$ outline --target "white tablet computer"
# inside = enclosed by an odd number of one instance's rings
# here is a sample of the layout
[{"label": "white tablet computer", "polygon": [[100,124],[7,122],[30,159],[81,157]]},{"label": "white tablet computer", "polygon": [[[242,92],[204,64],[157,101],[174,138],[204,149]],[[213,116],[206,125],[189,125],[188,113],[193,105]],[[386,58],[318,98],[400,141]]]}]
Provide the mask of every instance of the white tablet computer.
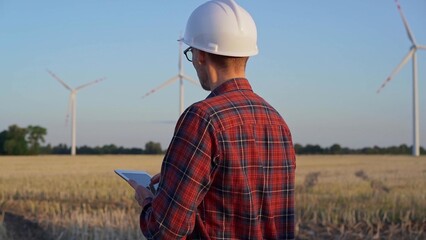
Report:
[{"label": "white tablet computer", "polygon": [[116,169],[115,172],[125,180],[128,181],[131,179],[138,183],[140,185],[145,187],[149,187],[151,180],[152,177],[147,172],[135,170],[122,170]]}]

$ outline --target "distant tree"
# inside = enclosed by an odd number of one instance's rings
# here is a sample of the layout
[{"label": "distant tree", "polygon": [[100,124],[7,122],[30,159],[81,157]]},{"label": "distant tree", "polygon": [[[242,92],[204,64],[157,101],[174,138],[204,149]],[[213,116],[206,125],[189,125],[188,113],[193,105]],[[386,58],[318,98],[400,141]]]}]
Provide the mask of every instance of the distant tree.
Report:
[{"label": "distant tree", "polygon": [[141,154],[143,153],[143,149],[139,148],[130,148],[130,150],[129,148],[127,152],[126,150],[126,154]]},{"label": "distant tree", "polygon": [[92,148],[88,146],[84,145],[82,146],[77,148],[77,152],[80,154],[101,154],[100,151],[98,147],[96,148]]},{"label": "distant tree", "polygon": [[143,151],[147,154],[159,154],[163,153],[161,146],[161,144],[159,143],[157,143],[150,141],[147,143],[146,143],[145,147],[145,151]]},{"label": "distant tree", "polygon": [[5,150],[4,149],[4,145],[7,139],[7,131],[5,130],[1,132],[0,133],[0,155],[2,155],[6,154]]},{"label": "distant tree", "polygon": [[341,154],[341,150],[342,150],[341,146],[338,144],[333,144],[330,148],[330,154]]},{"label": "distant tree", "polygon": [[302,154],[303,152],[303,146],[300,144],[296,143],[295,145],[294,143],[294,149],[297,155],[298,154]]},{"label": "distant tree", "polygon": [[53,155],[54,154],[69,154],[71,150],[70,147],[69,147],[65,144],[60,144],[58,145],[53,147],[51,151]]},{"label": "distant tree", "polygon": [[48,145],[42,146],[40,148],[40,154],[52,154],[52,148],[51,144],[46,144]]},{"label": "distant tree", "polygon": [[356,150],[351,149],[347,147],[343,147],[342,149],[341,147],[340,154],[354,154]]},{"label": "distant tree", "polygon": [[28,151],[27,142],[25,138],[27,133],[27,129],[25,128],[20,128],[19,126],[15,125],[11,125],[7,131],[6,135],[6,139],[3,146],[5,154],[10,155],[23,155],[28,154]]},{"label": "distant tree", "polygon": [[308,144],[307,146],[306,144],[305,151],[303,151],[307,154],[322,154],[324,150],[318,145],[314,145]]},{"label": "distant tree", "polygon": [[27,138],[29,146],[29,150],[30,154],[39,154],[40,152],[40,146],[41,146],[40,142],[44,143],[45,141],[44,137],[47,133],[47,129],[39,126],[33,126],[31,125],[27,127]]},{"label": "distant tree", "polygon": [[117,154],[118,152],[118,148],[117,146],[113,144],[108,144],[110,145],[104,145],[102,148],[102,154]]},{"label": "distant tree", "polygon": [[398,150],[400,154],[411,154],[411,148],[409,147],[405,144],[402,144],[400,145]]}]

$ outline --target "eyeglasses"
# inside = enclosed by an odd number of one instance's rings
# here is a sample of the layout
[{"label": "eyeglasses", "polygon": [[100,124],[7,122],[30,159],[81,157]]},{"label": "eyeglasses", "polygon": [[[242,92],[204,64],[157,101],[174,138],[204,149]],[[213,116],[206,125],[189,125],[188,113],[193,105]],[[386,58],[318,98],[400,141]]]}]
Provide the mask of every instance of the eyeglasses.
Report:
[{"label": "eyeglasses", "polygon": [[192,62],[192,56],[193,58],[192,53],[193,48],[192,47],[188,47],[188,48],[183,51],[185,52],[183,52],[186,58],[189,62]]}]

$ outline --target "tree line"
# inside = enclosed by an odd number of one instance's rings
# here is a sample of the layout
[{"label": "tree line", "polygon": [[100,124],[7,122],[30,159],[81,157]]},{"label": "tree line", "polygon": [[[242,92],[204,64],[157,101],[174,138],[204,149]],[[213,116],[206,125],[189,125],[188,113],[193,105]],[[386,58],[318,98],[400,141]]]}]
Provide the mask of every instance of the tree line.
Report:
[{"label": "tree line", "polygon": [[[20,127],[16,124],[8,127],[8,129],[0,132],[0,155],[28,155],[51,154],[70,154],[72,148],[63,143],[56,146],[50,145],[52,144],[42,145],[45,141],[45,137],[47,134],[47,129],[40,126],[36,126]],[[85,146],[77,147],[76,151],[79,154],[160,154],[164,153],[160,143],[150,141],[145,144],[145,148],[130,148],[120,147],[113,144],[93,147]]]},{"label": "tree line", "polygon": [[45,128],[38,126],[33,126],[31,125],[26,128],[19,127],[18,125],[12,125],[6,130],[0,132],[0,155],[27,155],[40,154],[41,144],[45,142],[44,136],[47,134],[47,130]]},{"label": "tree line", "polygon": [[[106,145],[102,146],[91,147],[86,145],[80,147],[76,147],[77,154],[92,155],[118,154],[163,154],[164,152],[162,148],[160,143],[150,141],[145,144],[145,149],[135,147],[131,148],[126,148],[121,146],[117,146],[113,144]],[[71,147],[69,147],[65,144],[60,144],[53,147],[49,144],[41,149],[41,154],[69,155],[71,151]]]},{"label": "tree line", "polygon": [[[305,154],[336,154],[334,155],[341,154],[381,154],[404,155],[412,155],[412,147],[405,144],[402,144],[398,146],[382,147],[375,146],[371,147],[367,147],[356,149],[351,149],[346,147],[342,147],[338,144],[333,144],[332,146],[323,148],[318,145],[308,144],[304,146],[300,144],[295,144],[295,148],[296,154],[302,155]],[[424,148],[420,146],[420,154],[424,155],[426,152]]]},{"label": "tree line", "polygon": [[[0,155],[27,155],[50,154],[70,154],[71,148],[65,144],[60,144],[56,146],[46,145],[42,145],[45,141],[45,137],[47,134],[47,129],[40,126],[30,126],[23,128],[15,124],[10,126],[7,130],[0,132]],[[358,149],[352,149],[335,144],[324,148],[319,145],[308,144],[304,146],[297,143],[294,146],[297,155],[310,154],[391,154],[410,155],[413,147],[402,144],[398,146],[382,147],[375,146],[373,147],[366,147]],[[145,144],[145,148],[126,148],[112,144],[94,147],[86,146],[77,147],[77,154],[160,154],[164,153],[160,143],[150,141]],[[420,154],[426,154],[425,148],[421,147]]]}]

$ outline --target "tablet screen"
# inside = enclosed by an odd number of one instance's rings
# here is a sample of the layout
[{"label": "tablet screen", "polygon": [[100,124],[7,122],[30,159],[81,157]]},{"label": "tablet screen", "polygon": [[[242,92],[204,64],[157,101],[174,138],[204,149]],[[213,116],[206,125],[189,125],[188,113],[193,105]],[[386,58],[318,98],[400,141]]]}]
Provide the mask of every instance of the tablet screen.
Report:
[{"label": "tablet screen", "polygon": [[147,173],[143,171],[129,170],[113,170],[124,179],[128,182],[131,178],[133,180],[140,185],[146,187],[148,187],[151,181],[151,176]]}]

